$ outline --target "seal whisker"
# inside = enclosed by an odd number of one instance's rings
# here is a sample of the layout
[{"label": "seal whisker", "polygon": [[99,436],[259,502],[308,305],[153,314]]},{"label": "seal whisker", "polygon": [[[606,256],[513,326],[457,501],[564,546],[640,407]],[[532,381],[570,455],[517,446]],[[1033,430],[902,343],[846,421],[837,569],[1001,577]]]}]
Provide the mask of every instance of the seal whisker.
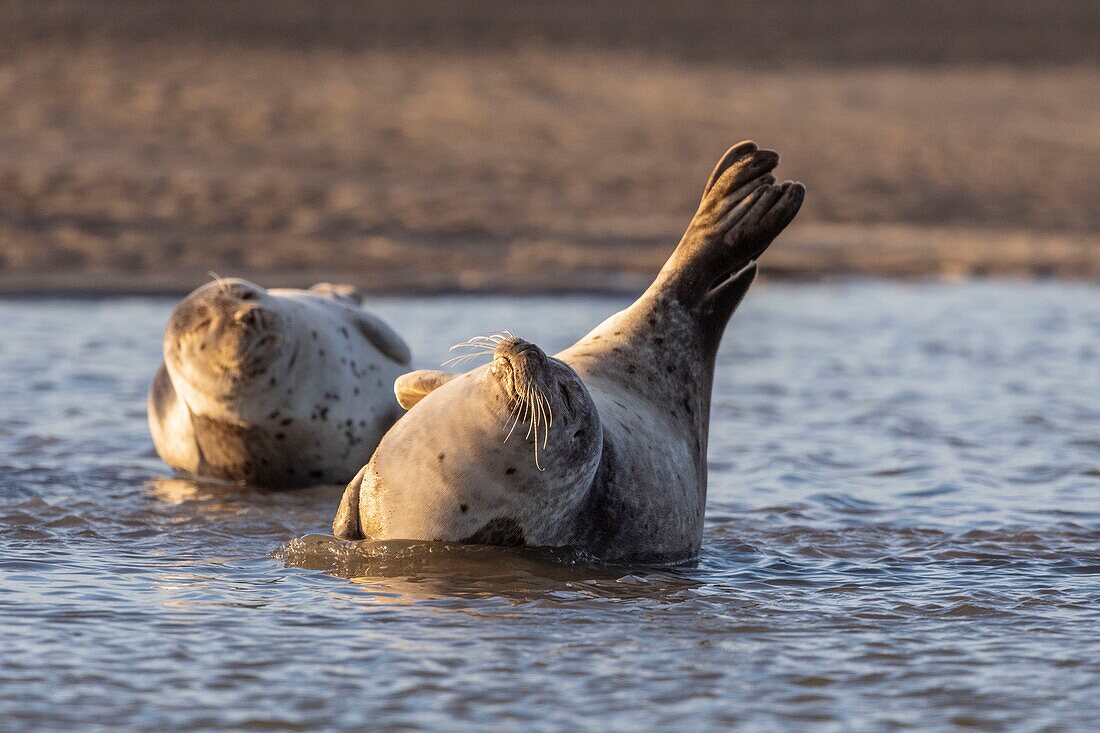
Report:
[{"label": "seal whisker", "polygon": [[471,341],[465,341],[452,345],[449,349],[449,351],[454,351],[459,349],[468,348],[491,350],[494,348],[491,344]]},{"label": "seal whisker", "polygon": [[452,366],[457,365],[465,361],[488,355],[487,352],[479,352],[481,351],[459,355],[448,359],[441,363],[441,366]]},{"label": "seal whisker", "polygon": [[[520,400],[516,399],[509,415],[505,422],[505,429],[507,430],[507,434],[504,440],[505,444],[507,442],[519,421],[519,412],[521,404]],[[511,420],[512,423],[511,428],[508,428],[508,424]],[[515,418],[513,422],[513,417]]]},{"label": "seal whisker", "polygon": [[476,349],[490,351],[494,350],[490,345],[475,343],[463,342],[451,346],[448,351],[453,351],[461,349]]},{"label": "seal whisker", "polygon": [[540,392],[539,396],[544,409],[543,415],[544,427],[544,439],[543,448],[547,447],[550,430],[553,424],[552,408],[546,395]]},{"label": "seal whisker", "polygon": [[539,408],[539,412],[533,412],[532,416],[533,436],[534,438],[533,443],[534,459],[536,467],[539,471],[543,471],[539,458],[539,434],[541,405],[537,404],[538,394],[537,389],[532,390],[532,402]]},{"label": "seal whisker", "polygon": [[216,284],[220,293],[224,294],[228,294],[228,285],[225,279],[215,272],[211,271],[208,274]]},{"label": "seal whisker", "polygon": [[516,401],[516,408],[519,410],[516,415],[516,419],[511,429],[505,439],[506,443],[516,426],[521,422],[525,422],[526,420],[527,404],[524,396],[517,396]]},{"label": "seal whisker", "polygon": [[549,414],[549,423],[548,427],[553,427],[553,419],[554,417],[551,400],[544,394],[544,398],[546,402],[546,406]]},{"label": "seal whisker", "polygon": [[[544,428],[543,433],[543,447],[546,448],[546,440],[549,432],[545,429],[547,421],[543,403],[543,398],[540,391],[536,390],[534,396],[535,402],[538,409],[538,423]],[[538,434],[536,430],[535,439],[537,445],[538,439]]]},{"label": "seal whisker", "polygon": [[526,437],[526,439],[530,439],[538,424],[538,417],[535,411],[536,409],[535,397],[530,388],[528,388],[526,395],[526,399],[530,408],[529,413],[530,418],[529,427]]}]

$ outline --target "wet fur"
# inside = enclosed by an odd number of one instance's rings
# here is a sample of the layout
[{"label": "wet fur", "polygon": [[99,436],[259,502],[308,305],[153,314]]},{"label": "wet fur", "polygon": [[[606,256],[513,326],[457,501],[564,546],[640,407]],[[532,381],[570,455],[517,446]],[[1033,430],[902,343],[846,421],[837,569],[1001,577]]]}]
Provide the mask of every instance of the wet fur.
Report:
[{"label": "wet fur", "polygon": [[[797,213],[805,192],[799,183],[775,184],[771,175],[779,156],[743,142],[726,153],[708,181],[700,207],[684,237],[650,288],[630,307],[613,316],[555,358],[581,379],[592,412],[578,421],[599,431],[586,437],[583,445],[598,447],[598,463],[589,482],[579,488],[564,480],[559,482],[553,520],[533,508],[543,498],[526,490],[532,473],[516,478],[511,493],[495,488],[500,498],[464,489],[459,502],[429,508],[408,506],[409,476],[420,464],[393,464],[396,476],[378,470],[377,462],[386,455],[388,434],[365,472],[348,486],[334,528],[336,536],[388,538],[392,527],[371,518],[404,518],[404,512],[422,512],[425,524],[405,522],[398,531],[423,535],[404,538],[478,542],[571,545],[607,560],[668,563],[690,559],[699,552],[706,499],[710,401],[715,360],[725,326],[756,277],[756,259]],[[434,430],[431,410],[449,409],[468,381],[484,377],[477,369],[457,379],[437,380],[433,389],[448,396],[434,401],[434,393],[417,393],[418,413],[401,421],[391,433],[394,446],[437,445],[450,439]],[[425,485],[421,500],[435,500],[440,492],[457,490],[456,478],[441,474]],[[495,445],[470,448],[487,456],[500,451]],[[481,524],[471,527],[475,511]],[[423,460],[419,452],[408,460]],[[508,486],[500,476],[492,480]]]},{"label": "wet fur", "polygon": [[[401,412],[388,385],[408,368],[408,348],[386,325],[362,309],[356,292],[346,286],[321,285],[312,290],[265,290],[245,281],[218,279],[181,302],[170,318],[165,337],[165,361],[159,368],[149,392],[149,423],[157,451],[171,467],[193,474],[281,489],[320,483],[342,483],[357,470]],[[209,383],[196,384],[167,366],[174,356],[182,368],[196,359],[219,363],[225,357],[215,339],[207,350],[202,322],[216,302],[242,312],[254,301],[262,311],[279,315],[268,343],[276,345],[276,360],[247,358],[234,362]],[[178,343],[192,334],[204,344],[202,352],[184,354]]]}]

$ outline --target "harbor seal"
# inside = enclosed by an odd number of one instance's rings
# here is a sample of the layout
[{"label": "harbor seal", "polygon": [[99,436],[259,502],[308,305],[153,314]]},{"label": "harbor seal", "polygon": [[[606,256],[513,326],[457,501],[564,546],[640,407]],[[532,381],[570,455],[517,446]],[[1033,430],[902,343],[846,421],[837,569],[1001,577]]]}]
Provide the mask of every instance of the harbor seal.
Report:
[{"label": "harbor seal", "polygon": [[725,325],[756,277],[756,259],[799,212],[805,187],[795,182],[774,183],[778,154],[746,141],[730,149],[716,167],[685,235],[648,290],[631,306],[606,320],[574,345],[550,358],[537,346],[507,333],[473,339],[464,345],[490,356],[490,363],[461,375],[421,370],[398,378],[394,390],[407,413],[385,436],[368,463],[348,485],[333,524],[334,535],[346,539],[417,539],[519,546],[571,546],[608,561],[669,563],[692,559],[700,549],[707,484],[706,458],[712,381],[716,355]]},{"label": "harbor seal", "polygon": [[219,279],[195,290],[174,309],[164,333],[162,362],[148,395],[148,419],[157,453],[172,467],[189,473],[277,488],[347,481],[369,457],[382,436],[402,412],[391,391],[393,380],[409,369],[410,349],[387,324],[361,307],[361,296],[350,287],[320,284],[309,290],[266,289],[241,279]]}]

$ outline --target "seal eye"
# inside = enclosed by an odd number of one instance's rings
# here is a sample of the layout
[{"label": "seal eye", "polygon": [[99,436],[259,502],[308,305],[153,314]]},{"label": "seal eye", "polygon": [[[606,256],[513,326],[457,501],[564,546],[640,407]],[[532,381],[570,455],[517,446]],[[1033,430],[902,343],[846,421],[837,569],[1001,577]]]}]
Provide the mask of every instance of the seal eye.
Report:
[{"label": "seal eye", "polygon": [[255,294],[249,291],[245,291],[239,296],[240,300],[251,300],[255,298]]}]

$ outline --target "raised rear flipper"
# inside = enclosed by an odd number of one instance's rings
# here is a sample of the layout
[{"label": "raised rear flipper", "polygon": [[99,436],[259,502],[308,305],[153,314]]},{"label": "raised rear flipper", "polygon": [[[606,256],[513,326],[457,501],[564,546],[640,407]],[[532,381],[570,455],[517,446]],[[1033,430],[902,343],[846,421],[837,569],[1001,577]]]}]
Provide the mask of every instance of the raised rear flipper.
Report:
[{"label": "raised rear flipper", "polygon": [[724,318],[728,318],[752,278],[749,266],[793,219],[801,206],[805,191],[802,184],[789,181],[777,185],[772,172],[779,163],[779,155],[773,151],[760,149],[748,140],[730,148],[718,163],[706,185],[700,205],[677,248],[658,276],[655,287],[671,294],[689,308],[702,308],[717,315],[728,306]]}]

